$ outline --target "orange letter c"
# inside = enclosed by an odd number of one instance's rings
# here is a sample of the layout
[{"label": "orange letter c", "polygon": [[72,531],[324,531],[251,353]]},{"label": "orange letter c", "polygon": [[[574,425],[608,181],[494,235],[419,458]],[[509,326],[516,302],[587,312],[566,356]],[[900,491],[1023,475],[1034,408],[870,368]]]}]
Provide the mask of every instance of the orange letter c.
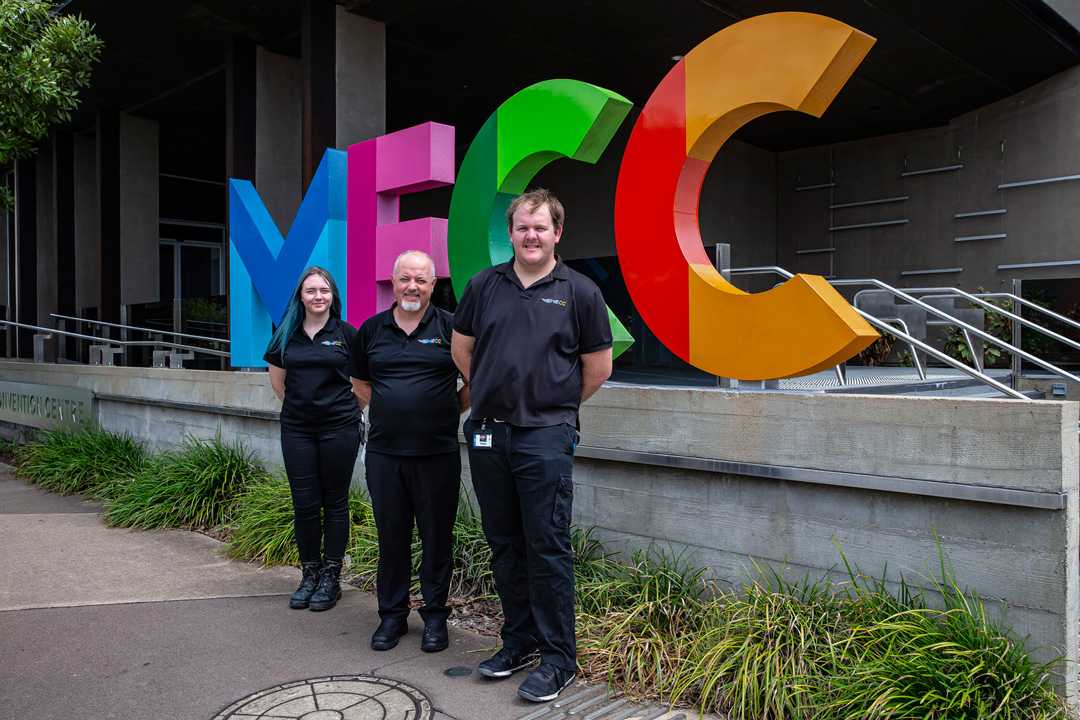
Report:
[{"label": "orange letter c", "polygon": [[834,19],[807,13],[785,12],[758,16],[727,27],[691,50],[657,86],[634,126],[620,170],[616,195],[615,226],[618,261],[631,296],[648,327],[671,351],[689,363],[712,374],[749,380],[788,377],[813,373],[847,359],[871,344],[878,335],[831,286],[820,276],[800,275],[764,293],[748,294],[726,282],[707,259],[697,218],[700,190],[710,164],[721,146],[737,129],[758,116],[781,110],[796,110],[820,117],[873,45],[874,39]]}]

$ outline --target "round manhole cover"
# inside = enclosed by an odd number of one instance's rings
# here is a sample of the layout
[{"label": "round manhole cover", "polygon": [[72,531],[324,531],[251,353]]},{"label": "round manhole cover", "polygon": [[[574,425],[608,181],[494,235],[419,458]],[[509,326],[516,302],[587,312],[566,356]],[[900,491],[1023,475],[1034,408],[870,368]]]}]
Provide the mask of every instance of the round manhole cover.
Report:
[{"label": "round manhole cover", "polygon": [[429,700],[416,689],[397,681],[361,675],[349,675],[318,678],[280,685],[258,692],[236,702],[215,716],[213,720],[253,720],[257,718],[294,718],[304,720],[432,720],[433,712]]}]

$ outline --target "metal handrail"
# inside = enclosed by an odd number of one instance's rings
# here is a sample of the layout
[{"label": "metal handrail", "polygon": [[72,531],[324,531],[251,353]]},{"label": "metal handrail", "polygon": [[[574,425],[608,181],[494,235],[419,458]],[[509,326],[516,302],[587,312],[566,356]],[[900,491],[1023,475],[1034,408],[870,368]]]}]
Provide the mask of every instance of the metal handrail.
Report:
[{"label": "metal handrail", "polygon": [[971,377],[984,383],[1013,398],[1023,400],[1032,399],[985,374],[915,338],[901,331],[861,309],[852,308],[871,324],[904,340],[910,345],[917,347],[932,356]]},{"label": "metal handrail", "polygon": [[828,281],[835,286],[871,285],[886,291],[893,295],[921,308],[938,317],[948,321],[960,328],[992,344],[1002,348],[1029,361],[1038,366],[1072,381],[1080,383],[1080,378],[1059,367],[1041,359],[990,334],[973,326],[963,322],[947,313],[877,279],[871,278],[862,279],[834,280]]},{"label": "metal handrail", "polygon": [[1021,324],[1080,351],[1080,343],[1059,334],[1047,328],[1021,316],[982,300],[977,296],[955,288],[903,288],[908,293],[949,293],[947,294],[939,294],[923,295],[924,299],[933,298],[941,298],[960,297],[977,304],[981,307],[997,312]]},{"label": "metal handrail", "polygon": [[51,313],[50,317],[66,320],[71,320],[89,324],[111,327],[122,329],[139,331],[151,334],[160,334],[208,341],[226,344],[230,344],[230,340],[224,339],[216,338],[156,329],[146,328],[83,318]]},{"label": "metal handrail", "polygon": [[[985,374],[961,362],[904,332],[898,330],[894,327],[858,308],[853,306],[854,310],[875,327],[897,336],[931,356],[973,378],[996,389],[1000,392],[1015,399],[1030,400],[1028,397]],[[937,315],[950,318],[947,314],[897,290],[879,280],[834,280],[829,282],[834,285],[871,284],[876,285]],[[729,271],[734,274],[775,274],[790,279],[795,275],[780,266],[757,266],[746,268],[733,268]],[[957,320],[952,319],[959,325],[975,330],[977,334],[986,335],[980,331]],[[998,339],[990,336],[994,342],[1001,343]]]},{"label": "metal handrail", "polygon": [[[915,350],[915,346],[908,343],[912,351],[912,361],[920,380],[927,380],[927,374]],[[904,333],[910,336],[910,330],[906,322],[902,319],[897,317],[878,318],[887,324],[895,323],[899,324]],[[895,334],[890,331],[890,334]]]},{"label": "metal handrail", "polygon": [[47,333],[80,338],[101,344],[125,347],[129,346],[136,347],[142,346],[147,347],[161,346],[176,349],[197,352],[223,357],[230,357],[230,353],[211,349],[174,343],[167,341],[126,341],[85,335],[78,333],[5,320],[0,320],[1,324]]},{"label": "metal handrail", "polygon": [[66,336],[73,337],[98,342],[107,339],[94,336],[85,335],[68,331],[62,331],[50,328],[46,328],[0,319],[0,324],[18,327],[26,329],[39,330],[48,333],[54,333]]},{"label": "metal handrail", "polygon": [[1080,330],[1080,323],[1072,319],[1052,311],[1046,308],[1012,293],[1000,292],[1002,293],[978,293],[972,294],[976,297],[1004,297],[1049,316],[1074,328]]}]

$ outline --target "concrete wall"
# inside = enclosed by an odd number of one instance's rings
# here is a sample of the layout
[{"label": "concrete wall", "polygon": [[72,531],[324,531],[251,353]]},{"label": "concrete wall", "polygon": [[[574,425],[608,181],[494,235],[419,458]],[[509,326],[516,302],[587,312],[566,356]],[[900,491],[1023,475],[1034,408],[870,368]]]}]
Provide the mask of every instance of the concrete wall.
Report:
[{"label": "concrete wall", "polygon": [[74,135],[74,193],[76,273],[76,305],[81,314],[82,308],[100,306],[100,277],[97,271],[99,263],[98,256],[100,237],[100,202],[98,192],[97,167],[97,143],[93,133],[82,133]]},{"label": "concrete wall", "polygon": [[36,272],[37,294],[37,325],[52,327],[51,313],[56,313],[58,309],[57,274],[57,243],[55,201],[53,177],[53,149],[51,143],[45,143],[38,150],[36,157],[36,191],[37,235]]},{"label": "concrete wall", "polygon": [[[1077,403],[757,393],[607,386],[582,411],[583,436],[575,473],[575,523],[590,527],[613,548],[627,550],[657,543],[686,551],[691,561],[706,565],[723,582],[738,583],[751,575],[754,562],[782,568],[792,577],[837,575],[839,545],[851,562],[873,577],[888,568],[890,582],[902,575],[915,587],[932,587],[939,541],[959,582],[985,597],[992,613],[1014,627],[1038,657],[1078,659],[1079,553]],[[98,393],[100,423],[109,430],[129,432],[160,449],[179,443],[186,434],[240,440],[271,464],[280,464],[275,399],[264,374],[0,362],[0,376],[7,380],[87,387]],[[956,499],[959,490],[1014,490],[1027,497],[1064,499],[1064,510]],[[749,471],[756,465],[832,472],[833,484],[777,479]],[[711,472],[677,469],[678,458],[712,459],[744,464],[741,472]],[[649,453],[673,458],[664,466],[597,458],[612,452]],[[877,490],[859,486],[858,477],[878,480]],[[1067,678],[1070,697],[1075,695],[1076,665]]]},{"label": "concrete wall", "polygon": [[158,125],[156,121],[124,114],[120,116],[120,221],[121,303],[126,305],[159,301],[159,151]]},{"label": "concrete wall", "polygon": [[264,204],[283,235],[287,234],[302,199],[301,162],[303,80],[301,60],[270,52],[260,47],[256,53],[256,62],[255,185]]},{"label": "concrete wall", "polygon": [[[1080,128],[1074,120],[1080,109],[1080,68],[1073,68],[1018,94],[955,119],[945,127],[783,153],[778,156],[779,263],[792,270],[850,277],[875,277],[908,286],[948,285],[969,288],[1006,289],[1012,277],[1028,279],[1080,276],[1079,267],[998,270],[1000,264],[1080,260],[1076,239],[1080,229],[1080,182],[1069,181],[1006,189],[997,187],[1005,183],[1080,174]],[[830,227],[906,219],[906,224],[830,232]],[[883,204],[836,208],[830,205],[905,196],[909,199]],[[903,176],[904,172],[952,166],[963,165],[958,170]],[[962,271],[903,276],[904,271],[954,269]],[[1005,209],[999,214],[960,218],[955,214]],[[834,253],[800,254],[796,251],[835,247]],[[957,242],[956,238],[1005,234],[1001,237]],[[797,188],[830,182],[836,185],[811,191]]]}]

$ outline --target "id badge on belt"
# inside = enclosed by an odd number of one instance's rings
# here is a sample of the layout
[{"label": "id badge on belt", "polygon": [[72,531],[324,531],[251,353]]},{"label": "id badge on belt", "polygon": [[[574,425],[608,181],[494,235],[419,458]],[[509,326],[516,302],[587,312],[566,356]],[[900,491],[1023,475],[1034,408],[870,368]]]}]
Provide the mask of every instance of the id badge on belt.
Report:
[{"label": "id badge on belt", "polygon": [[493,447],[493,433],[486,426],[486,420],[479,429],[471,433],[472,438],[471,441],[473,449],[482,450],[491,450]]}]

